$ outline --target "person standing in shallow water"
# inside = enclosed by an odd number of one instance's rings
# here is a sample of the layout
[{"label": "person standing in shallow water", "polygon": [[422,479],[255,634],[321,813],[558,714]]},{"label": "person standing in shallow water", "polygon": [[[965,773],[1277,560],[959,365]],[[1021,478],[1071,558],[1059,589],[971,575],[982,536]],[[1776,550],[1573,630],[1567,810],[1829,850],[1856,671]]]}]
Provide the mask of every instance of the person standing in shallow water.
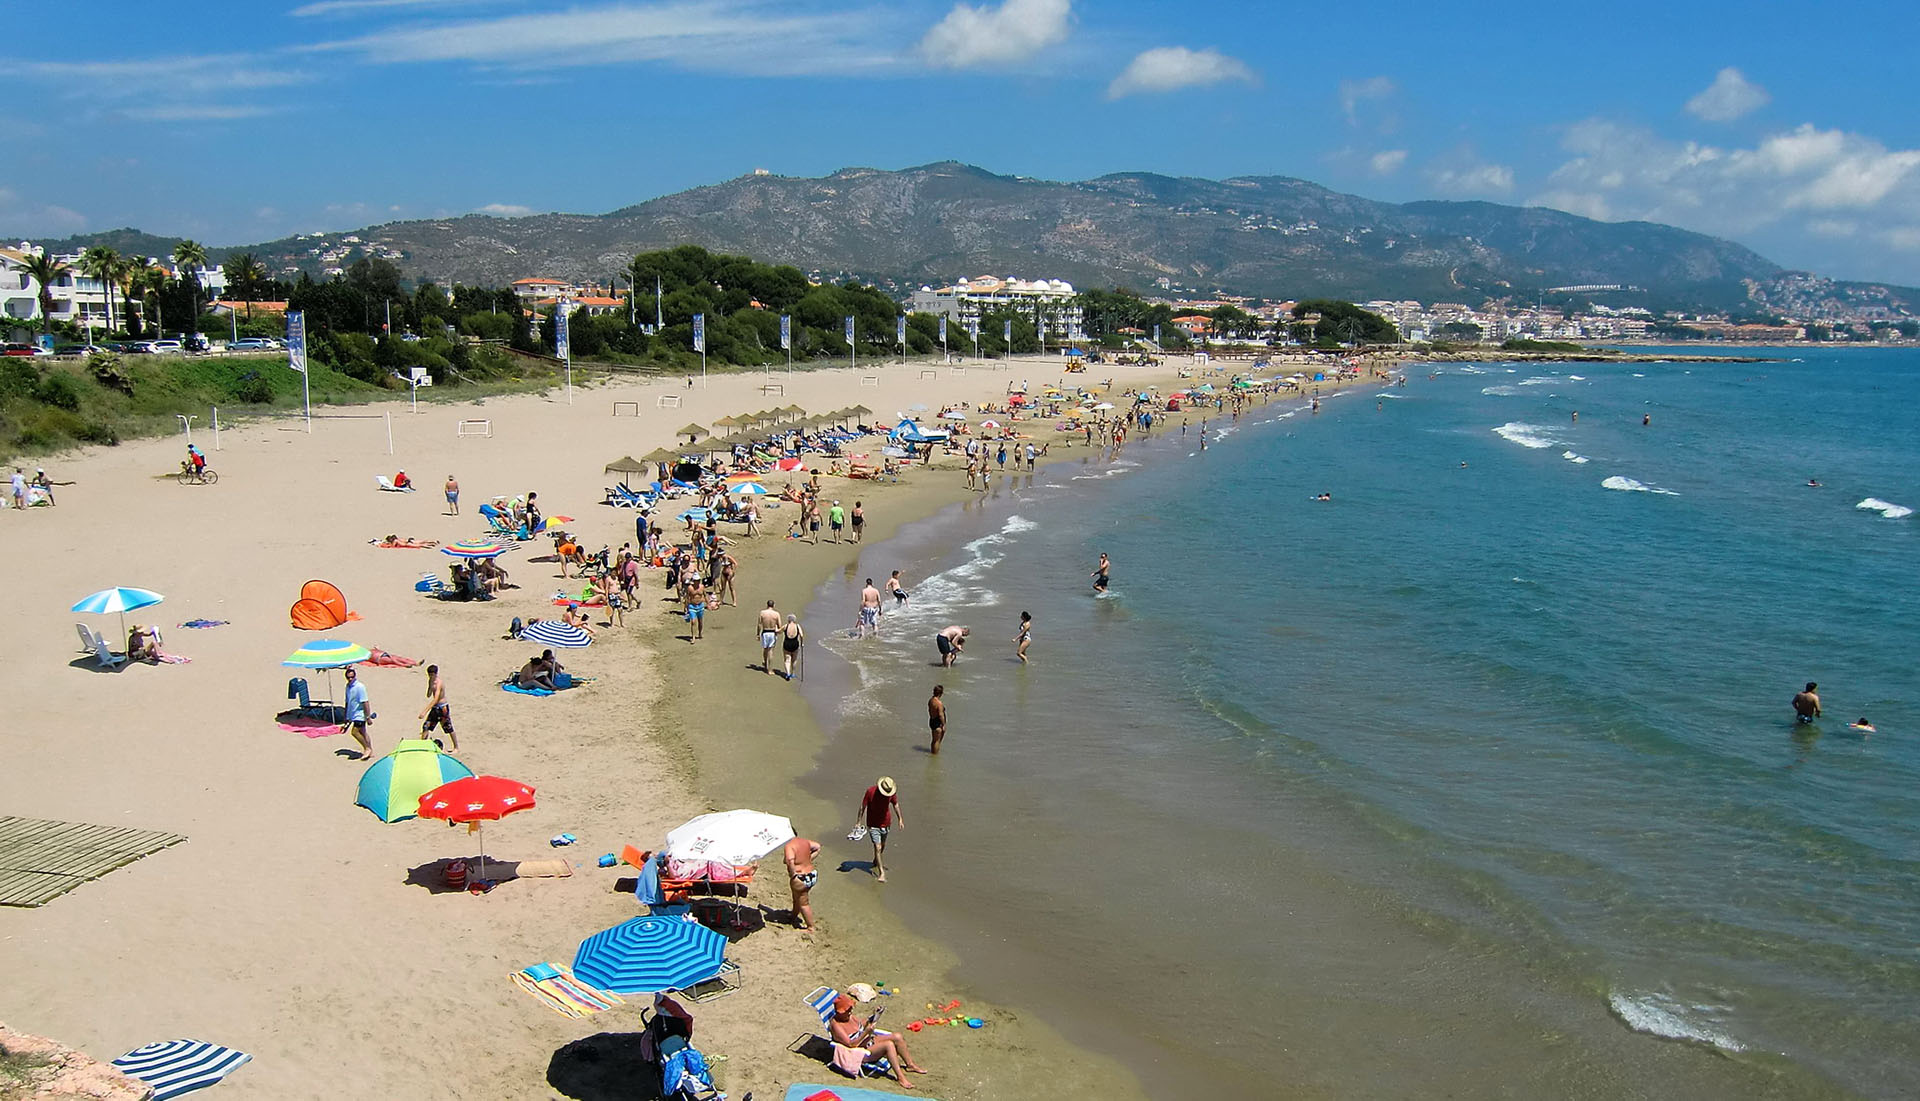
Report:
[{"label": "person standing in shallow water", "polygon": [[947,724],[947,713],[944,698],[944,685],[935,685],[928,703],[930,738],[931,738],[930,751],[931,755],[938,755],[946,732]]},{"label": "person standing in shallow water", "polygon": [[1796,714],[1796,721],[1800,724],[1810,724],[1821,715],[1821,702],[1817,692],[1817,683],[1809,681],[1801,692],[1793,696],[1792,705]]},{"label": "person standing in shallow water", "polygon": [[1108,589],[1111,569],[1109,557],[1103,551],[1099,556],[1099,561],[1096,569],[1092,574],[1095,593],[1105,593]]}]

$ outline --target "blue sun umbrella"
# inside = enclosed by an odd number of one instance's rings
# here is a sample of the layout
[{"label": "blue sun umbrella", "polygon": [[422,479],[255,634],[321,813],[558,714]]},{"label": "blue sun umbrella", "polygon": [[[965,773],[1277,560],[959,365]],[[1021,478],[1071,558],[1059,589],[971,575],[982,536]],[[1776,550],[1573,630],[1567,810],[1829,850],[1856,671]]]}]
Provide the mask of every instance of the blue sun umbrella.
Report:
[{"label": "blue sun umbrella", "polygon": [[70,609],[75,612],[94,614],[119,613],[121,637],[127,636],[124,612],[159,604],[165,599],[163,595],[143,589],[124,587],[116,587],[94,593],[82,599]]},{"label": "blue sun umbrella", "polygon": [[372,812],[384,822],[391,823],[416,817],[421,796],[450,781],[473,776],[472,770],[455,758],[443,752],[425,737],[400,741],[395,749],[368,767],[359,782],[356,803]]},{"label": "blue sun umbrella", "polygon": [[583,982],[624,995],[682,989],[714,976],[721,968],[727,941],[722,934],[683,917],[642,916],[594,934],[581,943],[573,962],[574,975]]},{"label": "blue sun umbrella", "polygon": [[564,648],[583,648],[591,644],[592,636],[581,627],[560,621],[543,619],[526,625],[519,636],[520,640],[534,642],[548,646]]}]

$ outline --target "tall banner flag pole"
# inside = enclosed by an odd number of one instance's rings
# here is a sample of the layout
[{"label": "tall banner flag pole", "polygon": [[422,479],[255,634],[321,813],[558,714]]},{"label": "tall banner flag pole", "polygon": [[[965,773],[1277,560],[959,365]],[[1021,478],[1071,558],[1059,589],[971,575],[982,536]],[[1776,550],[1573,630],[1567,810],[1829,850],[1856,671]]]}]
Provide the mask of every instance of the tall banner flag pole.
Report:
[{"label": "tall banner flag pole", "polygon": [[1009,317],[1003,323],[1003,338],[1006,348],[1006,355],[1010,357],[1012,354],[1012,321]]},{"label": "tall banner flag pole", "polygon": [[850,358],[850,366],[857,367],[857,350],[854,343],[855,339],[855,316],[847,315],[844,321],[844,333],[845,339],[849,346]]},{"label": "tall banner flag pole", "polygon": [[662,296],[662,289],[660,277],[656,274],[656,333],[660,331],[663,327]]},{"label": "tall banner flag pole", "polygon": [[565,364],[567,399],[569,405],[573,404],[573,397],[571,381],[571,364],[568,303],[564,299],[556,302],[555,335],[557,352]]},{"label": "tall banner flag pole", "polygon": [[311,434],[312,424],[307,354],[308,353],[304,315],[304,311],[293,311],[286,314],[289,367],[303,375],[303,401],[307,432]]},{"label": "tall banner flag pole", "polygon": [[1046,332],[1043,318],[1036,309],[1035,325],[1036,331],[1036,335],[1040,353],[1044,356],[1046,353],[1045,340]]},{"label": "tall banner flag pole", "polygon": [[943,362],[951,362],[951,357],[948,348],[948,317],[945,313],[939,317],[939,334],[943,352]]},{"label": "tall banner flag pole", "polygon": [[907,320],[905,314],[897,315],[896,328],[896,337],[900,350],[902,365],[905,361]]},{"label": "tall banner flag pole", "polygon": [[694,314],[693,321],[693,346],[701,353],[701,370],[702,386],[706,386],[706,338],[704,313]]},{"label": "tall banner flag pole", "polygon": [[980,334],[979,320],[976,316],[968,322],[968,329],[975,347],[975,356],[976,360],[980,359],[980,350],[979,346]]},{"label": "tall banner flag pole", "polygon": [[791,315],[783,314],[780,318],[780,345],[787,353],[787,373],[790,380],[792,368],[792,352]]},{"label": "tall banner flag pole", "polygon": [[1160,325],[1156,323],[1153,329],[1153,340],[1156,347],[1160,345],[1161,341],[1161,329]]}]

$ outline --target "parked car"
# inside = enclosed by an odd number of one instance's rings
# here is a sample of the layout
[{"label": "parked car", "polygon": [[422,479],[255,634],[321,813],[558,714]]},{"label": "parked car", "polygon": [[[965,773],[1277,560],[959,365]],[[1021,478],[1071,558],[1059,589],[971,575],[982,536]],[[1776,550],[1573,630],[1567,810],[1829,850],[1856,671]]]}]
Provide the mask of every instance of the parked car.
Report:
[{"label": "parked car", "polygon": [[64,356],[77,356],[88,355],[101,349],[95,346],[80,344],[64,344],[56,346],[53,350],[53,355]]},{"label": "parked car", "polygon": [[185,351],[197,353],[207,353],[212,351],[212,343],[204,334],[196,333],[188,333],[182,343]]},{"label": "parked car", "polygon": [[163,339],[145,342],[145,351],[157,354],[184,354],[186,348],[183,341],[175,339]]},{"label": "parked car", "polygon": [[0,350],[0,354],[9,357],[30,357],[40,353],[35,345],[24,343],[6,343]]},{"label": "parked car", "polygon": [[275,342],[269,338],[242,338],[228,343],[225,349],[229,352],[250,352],[271,351],[275,349]]}]

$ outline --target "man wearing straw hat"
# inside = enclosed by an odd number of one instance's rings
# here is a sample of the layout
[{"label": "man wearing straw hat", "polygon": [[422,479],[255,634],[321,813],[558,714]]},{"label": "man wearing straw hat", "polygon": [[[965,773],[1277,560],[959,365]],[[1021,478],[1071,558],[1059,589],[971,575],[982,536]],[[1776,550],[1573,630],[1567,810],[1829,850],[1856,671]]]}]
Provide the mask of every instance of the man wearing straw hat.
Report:
[{"label": "man wearing straw hat", "polygon": [[904,819],[897,796],[897,785],[892,777],[883,776],[863,794],[856,819],[856,833],[863,829],[873,848],[873,866],[877,881],[884,882],[886,878],[883,857],[888,834],[891,829],[904,827]]}]

